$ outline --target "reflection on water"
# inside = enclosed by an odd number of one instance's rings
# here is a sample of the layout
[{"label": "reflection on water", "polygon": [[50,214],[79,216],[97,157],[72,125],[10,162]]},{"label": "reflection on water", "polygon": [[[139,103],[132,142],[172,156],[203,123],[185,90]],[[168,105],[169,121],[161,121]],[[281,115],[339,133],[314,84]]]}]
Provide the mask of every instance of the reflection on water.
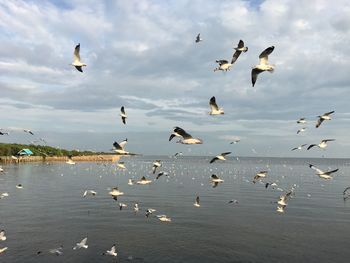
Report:
[{"label": "reflection on water", "polygon": [[[350,202],[344,203],[342,193],[345,187],[350,185],[349,159],[288,159],[228,158],[228,161],[209,164],[210,157],[194,158],[187,157],[171,158],[158,156],[125,158],[126,171],[117,170],[115,163],[77,163],[74,167],[63,163],[43,164],[39,163],[4,166],[6,173],[0,174],[0,193],[8,192],[9,196],[0,200],[0,229],[6,229],[8,239],[0,243],[0,247],[9,246],[8,251],[0,255],[0,262],[115,262],[114,258],[100,255],[116,243],[119,262],[346,262],[350,257],[349,245],[350,229]],[[287,190],[296,184],[295,196],[289,203],[284,214],[276,213],[276,202],[282,191],[270,188],[266,189],[263,183],[252,184],[252,179],[257,171],[268,169],[269,173],[265,181],[277,183],[279,188]],[[143,176],[153,179],[157,176],[152,174],[152,162],[158,158],[163,162],[158,171],[168,171],[169,177],[163,176],[149,185],[128,185],[128,179],[139,179]],[[308,166],[309,161],[323,169],[340,168],[331,181],[320,180]],[[109,188],[116,186],[126,194],[115,201],[108,195]],[[72,250],[73,246],[86,236],[88,237],[88,249]],[[225,181],[214,189],[210,183],[210,177],[214,173]],[[63,245],[63,256],[48,254],[48,250]],[[160,222],[155,215],[165,214],[173,219],[171,223]],[[92,189],[98,192],[96,196],[81,197],[85,189]],[[153,217],[145,218],[145,211],[148,207],[156,209]],[[201,196],[201,208],[195,208],[193,204],[197,195]],[[132,208],[137,201],[141,210],[136,214]],[[129,206],[119,211],[119,201]],[[239,204],[228,204],[231,199],[237,199]],[[22,184],[24,189],[16,189],[16,184]]]}]

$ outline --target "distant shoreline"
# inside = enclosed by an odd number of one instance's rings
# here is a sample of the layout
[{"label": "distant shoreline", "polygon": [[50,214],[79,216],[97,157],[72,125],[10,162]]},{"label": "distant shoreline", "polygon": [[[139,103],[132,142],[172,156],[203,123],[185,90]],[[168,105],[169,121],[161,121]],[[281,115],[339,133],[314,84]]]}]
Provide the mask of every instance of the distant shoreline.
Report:
[{"label": "distant shoreline", "polygon": [[[68,158],[67,156],[30,156],[19,157],[17,160],[12,158],[11,156],[0,156],[0,163],[12,163],[33,162],[65,162],[69,159]],[[104,154],[100,155],[72,156],[72,160],[76,162],[101,162],[105,161],[112,162],[118,161],[121,157],[119,155],[111,154]]]}]

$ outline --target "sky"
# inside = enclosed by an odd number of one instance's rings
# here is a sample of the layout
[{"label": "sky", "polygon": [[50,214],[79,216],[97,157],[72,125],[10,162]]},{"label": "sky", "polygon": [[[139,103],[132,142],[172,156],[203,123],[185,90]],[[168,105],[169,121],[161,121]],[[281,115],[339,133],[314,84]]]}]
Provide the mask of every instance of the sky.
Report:
[{"label": "sky", "polygon": [[[107,151],[111,149],[113,141],[129,140],[126,150],[147,155],[173,154],[180,151],[187,155],[211,155],[229,151],[235,156],[318,157],[350,157],[350,92],[349,88],[350,48],[350,1],[344,0],[334,2],[326,0],[254,1],[241,0],[219,1],[180,0],[174,1],[93,1],[85,0],[19,1],[0,1],[0,128],[10,132],[10,136],[0,136],[0,142],[27,142],[43,137],[49,145],[62,148]],[[251,84],[251,68],[258,63],[258,55],[268,46],[276,46],[268,61],[277,67],[272,74],[265,72],[259,75],[255,88]],[[192,135],[205,141],[203,145],[186,146],[167,141],[174,126],[180,126]],[[248,47],[248,52],[242,53],[229,72],[213,72],[217,59],[231,59],[235,47],[241,38]],[[290,151],[294,147],[307,143],[317,143],[323,139],[337,139],[324,150],[314,148],[309,151]],[[80,59],[87,64],[82,74],[71,66],[74,46],[81,43]],[[209,116],[209,100],[213,95],[226,113],[221,116]],[[315,128],[316,116],[335,109],[331,122],[326,120],[319,129]],[[128,115],[127,125],[123,125],[119,116],[120,106],[124,106]],[[303,126],[295,122],[301,117],[306,117],[309,123]],[[204,40],[199,43],[193,41],[199,32]],[[296,131],[304,126],[308,128],[305,133],[297,135]],[[22,129],[31,129],[35,136],[24,133]],[[230,145],[230,140],[241,138],[238,144]]]}]

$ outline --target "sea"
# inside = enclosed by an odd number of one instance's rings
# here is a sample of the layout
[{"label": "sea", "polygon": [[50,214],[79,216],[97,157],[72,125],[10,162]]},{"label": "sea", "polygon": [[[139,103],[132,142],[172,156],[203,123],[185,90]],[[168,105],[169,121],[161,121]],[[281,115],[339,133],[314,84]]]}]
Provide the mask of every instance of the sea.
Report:
[{"label": "sea", "polygon": [[[0,199],[0,229],[4,229],[7,239],[0,242],[0,248],[9,247],[0,256],[0,263],[15,262],[27,263],[51,262],[79,263],[98,262],[200,263],[297,262],[350,262],[350,200],[343,200],[343,190],[350,185],[350,159],[326,159],[268,158],[228,157],[226,161],[209,162],[212,157],[168,156],[121,157],[127,169],[122,171],[113,162],[79,162],[73,165],[60,162],[44,163],[27,163],[3,165],[4,172],[0,174],[0,193],[8,192],[8,196]],[[309,168],[310,163],[324,170],[340,168],[330,181],[318,177],[315,171]],[[276,211],[278,198],[290,190],[294,191],[283,214]],[[148,185],[128,185],[129,179],[138,180],[143,176],[153,181]],[[125,194],[115,200],[107,193],[115,186]],[[253,178],[258,171],[268,171],[267,177],[253,184]],[[87,237],[88,249],[72,249],[78,242]],[[118,257],[102,255],[115,244]],[[210,180],[212,174],[216,174],[223,182],[214,187]],[[161,160],[162,165],[153,175],[152,168],[154,160]],[[63,245],[62,255],[58,256],[48,251]],[[161,222],[156,215],[165,215],[171,218],[171,222]],[[98,194],[83,196],[85,189],[95,190]],[[144,213],[151,208],[157,210],[147,218]],[[200,197],[200,207],[194,207],[196,196]],[[155,177],[161,171],[167,172],[168,176]],[[264,187],[267,182],[277,184],[273,187]],[[119,210],[119,202],[124,203],[128,206]],[[136,202],[140,210],[136,213],[133,207]],[[19,184],[23,185],[22,190],[15,187]]]}]

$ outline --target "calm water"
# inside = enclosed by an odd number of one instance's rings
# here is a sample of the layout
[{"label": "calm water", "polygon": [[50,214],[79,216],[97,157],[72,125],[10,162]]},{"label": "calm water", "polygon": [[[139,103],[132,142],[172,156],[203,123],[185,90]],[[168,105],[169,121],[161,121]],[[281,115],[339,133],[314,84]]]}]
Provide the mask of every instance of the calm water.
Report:
[{"label": "calm water", "polygon": [[[0,173],[0,193],[8,192],[10,196],[0,200],[0,228],[7,231],[7,240],[0,243],[0,247],[10,247],[7,251],[0,255],[0,262],[116,262],[114,258],[100,255],[116,242],[119,262],[299,262],[348,262],[350,255],[350,199],[347,204],[342,198],[342,192],[346,186],[350,186],[350,159],[274,159],[242,158],[209,164],[209,158],[180,157],[176,159],[165,157],[135,157],[124,159],[127,168],[125,172],[116,169],[115,164],[77,163],[74,167],[63,163],[43,164],[39,163],[3,166],[7,173]],[[295,197],[290,200],[284,214],[277,213],[275,203],[282,192],[276,189],[265,189],[263,184],[250,182],[257,171],[266,169],[270,170],[266,181],[277,181],[279,188],[288,189],[296,184]],[[159,158],[163,164],[160,170],[168,171],[170,176],[161,178],[146,186],[127,184],[129,178],[138,179],[144,176],[155,178],[151,173],[152,162]],[[333,180],[327,181],[318,178],[308,166],[309,161],[323,169],[340,168]],[[117,202],[108,196],[108,188],[117,186],[126,194],[119,199],[129,206],[120,212]],[[160,222],[156,217],[146,218],[144,213],[148,207],[158,210],[155,214],[165,214],[172,218],[172,223]],[[226,181],[214,189],[208,181],[213,172]],[[87,235],[89,248],[73,251],[72,247]],[[64,245],[64,254],[59,257],[48,253],[49,249]],[[94,189],[99,193],[95,196],[83,198],[82,194],[85,189]],[[201,199],[201,207],[197,208],[192,205],[197,194]],[[140,210],[136,215],[132,209],[135,202],[139,203]],[[239,200],[238,204],[227,204],[232,199]],[[16,184],[22,184],[24,189],[16,189]],[[42,251],[42,255],[36,256],[37,251]]]}]

